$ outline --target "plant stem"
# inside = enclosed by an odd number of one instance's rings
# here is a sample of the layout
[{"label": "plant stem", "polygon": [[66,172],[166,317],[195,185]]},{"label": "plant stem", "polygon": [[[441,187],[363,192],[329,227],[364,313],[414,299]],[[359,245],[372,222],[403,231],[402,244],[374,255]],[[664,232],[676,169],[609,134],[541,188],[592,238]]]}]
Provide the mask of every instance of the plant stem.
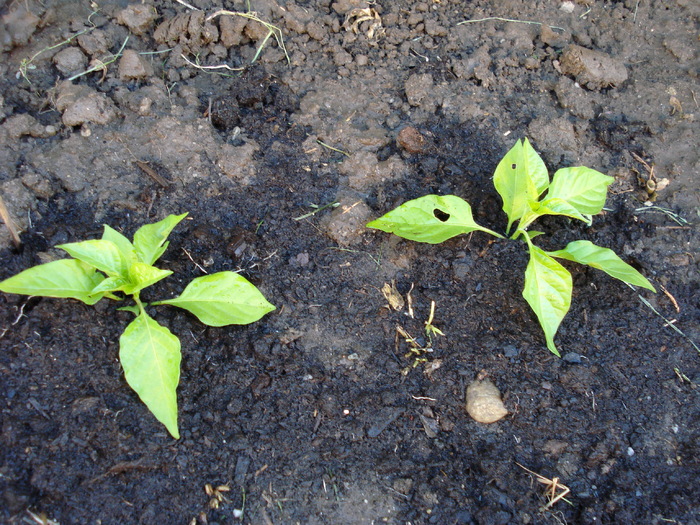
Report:
[{"label": "plant stem", "polygon": [[140,300],[139,293],[140,292],[137,292],[132,296],[138,307],[139,307],[140,315],[147,315],[145,311],[145,310],[144,306]]}]

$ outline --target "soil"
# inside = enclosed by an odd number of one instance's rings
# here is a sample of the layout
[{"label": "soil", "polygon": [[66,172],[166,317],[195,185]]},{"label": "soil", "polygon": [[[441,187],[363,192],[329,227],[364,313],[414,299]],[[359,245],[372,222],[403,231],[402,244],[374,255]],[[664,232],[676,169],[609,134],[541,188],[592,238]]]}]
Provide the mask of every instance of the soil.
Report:
[{"label": "soil", "polygon": [[[315,524],[700,523],[700,353],[699,235],[700,191],[698,136],[699,6],[695,1],[455,1],[263,0],[214,2],[178,1],[13,1],[0,8],[0,192],[22,236],[18,249],[4,225],[0,232],[0,279],[61,255],[55,244],[99,237],[104,222],[130,236],[142,224],[187,211],[159,265],[175,273],[145,293],[147,300],[173,296],[202,271],[240,270],[278,309],[249,327],[206,328],[186,312],[164,307],[150,312],[182,340],[183,362],[178,392],[181,440],[173,440],[126,384],[118,360],[118,338],[131,316],[105,300],[92,307],[73,301],[1,295],[0,521],[7,523],[190,523]],[[502,154],[526,135],[551,169],[581,164],[615,176],[605,210],[590,226],[560,218],[540,221],[540,246],[557,250],[573,239],[586,239],[614,250],[651,280],[660,292],[635,291],[597,271],[573,265],[574,303],[556,338],[564,359],[549,353],[536,320],[521,295],[527,256],[522,244],[475,233],[437,245],[412,243],[363,226],[401,203],[428,193],[455,194],[468,200],[482,225],[503,232],[506,219],[490,179]],[[465,411],[465,391],[478,374],[496,384],[510,415],[493,424],[476,423]],[[397,325],[426,347],[425,324],[435,301],[433,352],[411,352]],[[246,13],[248,4],[260,19],[280,28],[284,49],[260,22],[234,14],[208,18],[221,8]],[[381,289],[392,281],[411,311],[390,309]],[[533,472],[571,490],[553,504]]]}]

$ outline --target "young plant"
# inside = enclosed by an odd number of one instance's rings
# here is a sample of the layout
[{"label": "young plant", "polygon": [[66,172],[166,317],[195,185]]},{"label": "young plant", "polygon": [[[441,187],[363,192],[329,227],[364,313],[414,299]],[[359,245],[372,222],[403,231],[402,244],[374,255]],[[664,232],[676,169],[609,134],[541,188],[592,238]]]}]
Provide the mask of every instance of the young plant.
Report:
[{"label": "young plant", "polygon": [[[172,271],[159,269],[153,266],[168,247],[167,237],[173,229],[187,214],[171,215],[156,223],[142,226],[135,232],[133,243],[120,233],[106,225],[101,239],[65,244],[57,246],[75,258],[58,260],[33,267],[0,282],[0,291],[25,295],[77,299],[91,306],[103,298],[121,300],[117,293],[130,296],[136,304],[119,309],[133,313],[136,317],[126,328],[120,338],[120,360],[127,381],[158,420],[163,423],[174,438],[179,439],[176,389],[179,382],[181,353],[179,339],[149,316],[146,309],[149,305],[141,301],[140,294],[143,289],[170,275]],[[170,305],[185,309],[192,313],[205,325],[217,327],[235,324],[250,324],[275,309],[253,284],[237,273],[225,271],[196,278],[189,283],[179,297],[152,302],[151,305]]]},{"label": "young plant", "polygon": [[[518,141],[499,163],[493,177],[493,183],[503,202],[503,209],[508,219],[506,233],[512,239],[522,238],[527,245],[530,257],[525,273],[523,296],[535,313],[544,332],[547,346],[556,356],[560,355],[554,343],[554,337],[561,322],[570,308],[572,292],[572,279],[570,273],[555,259],[564,259],[593,267],[627,283],[656,291],[649,281],[636,270],[624,262],[611,250],[584,240],[570,242],[564,249],[548,252],[533,244],[532,240],[543,232],[527,231],[531,224],[538,218],[545,215],[562,215],[591,224],[593,215],[598,214],[604,206],[608,187],[615,179],[584,166],[559,169],[551,181],[544,163],[526,138],[523,142]],[[367,226],[416,241],[437,244],[458,235],[475,231],[482,231],[500,238],[505,237],[474,222],[470,205],[461,198],[451,195],[444,196],[428,195],[405,203]],[[511,229],[517,221],[517,226],[511,235]]]}]

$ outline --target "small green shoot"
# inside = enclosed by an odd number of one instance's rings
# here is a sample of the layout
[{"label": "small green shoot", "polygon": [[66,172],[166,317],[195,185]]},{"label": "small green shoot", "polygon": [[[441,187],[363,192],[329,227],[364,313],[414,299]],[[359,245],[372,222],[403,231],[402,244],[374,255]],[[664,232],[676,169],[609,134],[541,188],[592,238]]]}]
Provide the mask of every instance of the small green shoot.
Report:
[{"label": "small green shoot", "polygon": [[[527,245],[530,257],[525,273],[523,296],[536,315],[545,335],[547,346],[553,354],[560,355],[554,341],[555,335],[571,304],[572,288],[571,274],[555,259],[563,259],[590,266],[626,283],[656,291],[646,278],[622,260],[611,250],[584,240],[570,242],[564,249],[548,252],[534,245],[532,240],[542,233],[527,230],[535,220],[546,215],[562,215],[591,224],[592,216],[600,213],[604,206],[608,187],[614,179],[590,168],[582,167],[563,168],[556,172],[551,181],[543,161],[526,138],[522,142],[518,141],[499,163],[493,177],[493,183],[503,202],[503,209],[508,218],[506,233],[512,239],[521,238]],[[470,205],[458,196],[428,195],[405,203],[382,217],[369,223],[368,227],[378,229],[414,241],[437,244],[461,234],[481,231],[504,239],[502,235],[481,226],[474,221]],[[516,222],[518,226],[510,233]]]},{"label": "small green shoot", "polygon": [[[187,214],[171,215],[156,223],[142,226],[136,232],[132,241],[105,224],[102,238],[56,246],[75,258],[58,260],[30,268],[0,283],[0,291],[8,293],[59,298],[73,298],[92,306],[103,298],[122,300],[117,294],[130,295],[135,304],[118,309],[133,313],[136,317],[126,328],[120,338],[120,359],[126,380],[157,419],[164,424],[174,438],[179,438],[176,388],[179,384],[181,355],[179,339],[149,316],[146,309],[149,305],[140,300],[141,291],[173,273],[153,266],[169,246],[167,238],[173,229]],[[178,298],[152,302],[150,306],[171,305],[190,311],[205,325],[217,327],[235,324],[241,325],[254,322],[275,309],[253,284],[237,273],[225,271],[193,279]]]}]

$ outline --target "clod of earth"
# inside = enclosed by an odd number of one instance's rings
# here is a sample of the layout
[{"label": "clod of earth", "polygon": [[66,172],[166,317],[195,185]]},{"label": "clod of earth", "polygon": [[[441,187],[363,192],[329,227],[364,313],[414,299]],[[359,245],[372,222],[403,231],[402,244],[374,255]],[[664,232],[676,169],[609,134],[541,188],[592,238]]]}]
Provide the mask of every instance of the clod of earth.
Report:
[{"label": "clod of earth", "polygon": [[478,422],[488,424],[498,421],[507,415],[508,411],[505,407],[502,401],[500,391],[489,378],[482,380],[476,380],[468,386],[466,394],[466,408],[469,415]]},{"label": "clod of earth", "polygon": [[571,43],[564,51],[561,58],[561,73],[575,77],[579,84],[593,90],[609,87],[619,87],[628,77],[627,70],[623,63],[607,54],[602,52],[588,49]]}]

